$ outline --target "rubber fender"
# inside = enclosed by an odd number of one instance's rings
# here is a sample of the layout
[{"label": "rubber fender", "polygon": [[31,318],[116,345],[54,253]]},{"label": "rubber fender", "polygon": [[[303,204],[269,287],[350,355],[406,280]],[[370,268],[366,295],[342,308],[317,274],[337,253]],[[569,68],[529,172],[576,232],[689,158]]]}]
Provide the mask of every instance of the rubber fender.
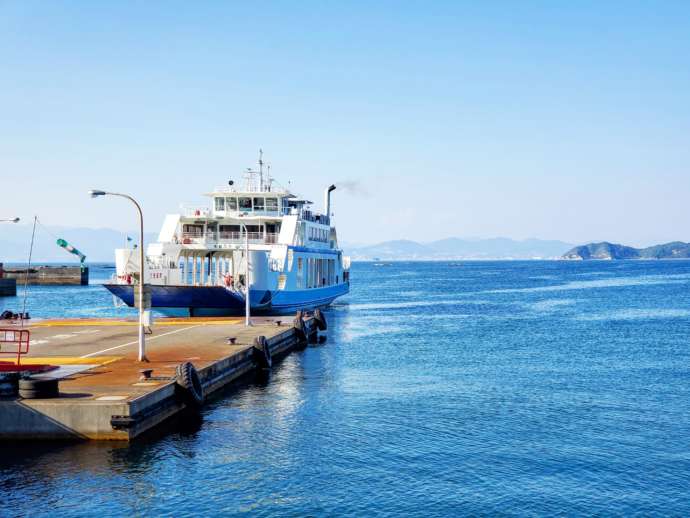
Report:
[{"label": "rubber fender", "polygon": [[300,341],[305,341],[307,338],[307,334],[303,318],[303,314],[301,310],[296,313],[293,325],[295,329],[297,335]]},{"label": "rubber fender", "polygon": [[272,366],[272,358],[270,350],[265,336],[259,336],[255,338],[254,343],[253,352],[254,350],[254,356],[257,362],[262,369],[270,369]]},{"label": "rubber fender", "polygon": [[197,371],[191,362],[185,362],[177,366],[176,371],[176,384],[179,389],[179,393],[185,403],[197,408],[202,406],[204,401],[204,390]]},{"label": "rubber fender", "polygon": [[58,397],[59,393],[59,380],[56,378],[25,378],[18,381],[18,393],[20,397],[27,399],[45,399]]},{"label": "rubber fender", "polygon": [[325,317],[320,309],[316,309],[314,312],[313,316],[316,322],[317,326],[320,331],[325,331],[327,328],[327,322]]}]

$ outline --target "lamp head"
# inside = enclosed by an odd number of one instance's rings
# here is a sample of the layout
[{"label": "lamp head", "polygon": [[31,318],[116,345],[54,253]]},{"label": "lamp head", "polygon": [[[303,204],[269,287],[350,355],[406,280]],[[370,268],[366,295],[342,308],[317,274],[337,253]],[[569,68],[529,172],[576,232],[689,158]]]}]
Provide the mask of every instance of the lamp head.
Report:
[{"label": "lamp head", "polygon": [[100,197],[98,196],[103,196],[107,193],[105,191],[99,190],[90,190],[89,193],[89,195],[93,198]]}]

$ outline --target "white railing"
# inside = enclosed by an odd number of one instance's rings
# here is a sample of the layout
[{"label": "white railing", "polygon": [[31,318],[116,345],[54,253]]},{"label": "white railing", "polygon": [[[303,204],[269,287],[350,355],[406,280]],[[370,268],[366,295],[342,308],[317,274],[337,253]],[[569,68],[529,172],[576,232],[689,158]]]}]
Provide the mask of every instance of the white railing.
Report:
[{"label": "white railing", "polygon": [[211,215],[211,210],[206,207],[202,208],[188,207],[181,207],[184,217],[207,217]]},{"label": "white railing", "polygon": [[[235,243],[240,244],[244,243],[245,235],[243,232],[227,232],[208,232],[204,233],[186,232],[182,233],[177,242],[184,244],[189,244],[224,243]],[[277,243],[279,234],[273,233],[249,232],[247,235],[249,243],[260,244],[272,244]]]}]

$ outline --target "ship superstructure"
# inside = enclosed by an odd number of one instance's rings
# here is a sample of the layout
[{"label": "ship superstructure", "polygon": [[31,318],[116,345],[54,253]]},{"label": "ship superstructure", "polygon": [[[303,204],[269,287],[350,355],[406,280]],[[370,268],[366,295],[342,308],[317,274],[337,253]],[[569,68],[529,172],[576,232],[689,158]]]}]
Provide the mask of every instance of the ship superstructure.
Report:
[{"label": "ship superstructure", "polygon": [[[349,291],[349,260],[338,246],[336,229],[331,220],[331,193],[336,187],[332,184],[325,192],[323,213],[312,211],[312,203],[275,184],[261,157],[258,170],[247,170],[244,174],[245,186],[237,190],[233,181],[206,194],[212,200],[208,208],[188,208],[179,213],[166,216],[157,241],[147,247],[144,281],[150,286],[152,307],[167,314],[198,316],[236,314],[243,312],[247,290],[252,312],[276,314],[326,306]],[[140,280],[138,255],[132,248],[116,249],[116,280],[104,286],[127,305],[133,306],[134,287]]]}]

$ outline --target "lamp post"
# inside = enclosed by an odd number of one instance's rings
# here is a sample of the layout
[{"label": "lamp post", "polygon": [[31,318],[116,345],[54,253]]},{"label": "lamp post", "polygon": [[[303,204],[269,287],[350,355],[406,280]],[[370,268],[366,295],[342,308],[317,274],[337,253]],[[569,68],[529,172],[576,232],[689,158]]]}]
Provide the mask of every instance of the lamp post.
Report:
[{"label": "lamp post", "polygon": [[119,193],[109,192],[98,190],[92,190],[88,192],[92,198],[109,195],[122,197],[131,201],[135,206],[138,212],[140,227],[140,242],[139,247],[140,255],[139,303],[139,344],[138,361],[143,362],[148,362],[145,352],[144,314],[144,267],[145,263],[144,246],[144,235],[143,214],[140,206],[135,199],[128,195]]},{"label": "lamp post", "polygon": [[249,277],[249,251],[248,234],[248,230],[246,226],[243,222],[240,222],[241,227],[244,231],[245,237],[245,326],[247,327],[251,326],[250,317],[250,300]]}]

